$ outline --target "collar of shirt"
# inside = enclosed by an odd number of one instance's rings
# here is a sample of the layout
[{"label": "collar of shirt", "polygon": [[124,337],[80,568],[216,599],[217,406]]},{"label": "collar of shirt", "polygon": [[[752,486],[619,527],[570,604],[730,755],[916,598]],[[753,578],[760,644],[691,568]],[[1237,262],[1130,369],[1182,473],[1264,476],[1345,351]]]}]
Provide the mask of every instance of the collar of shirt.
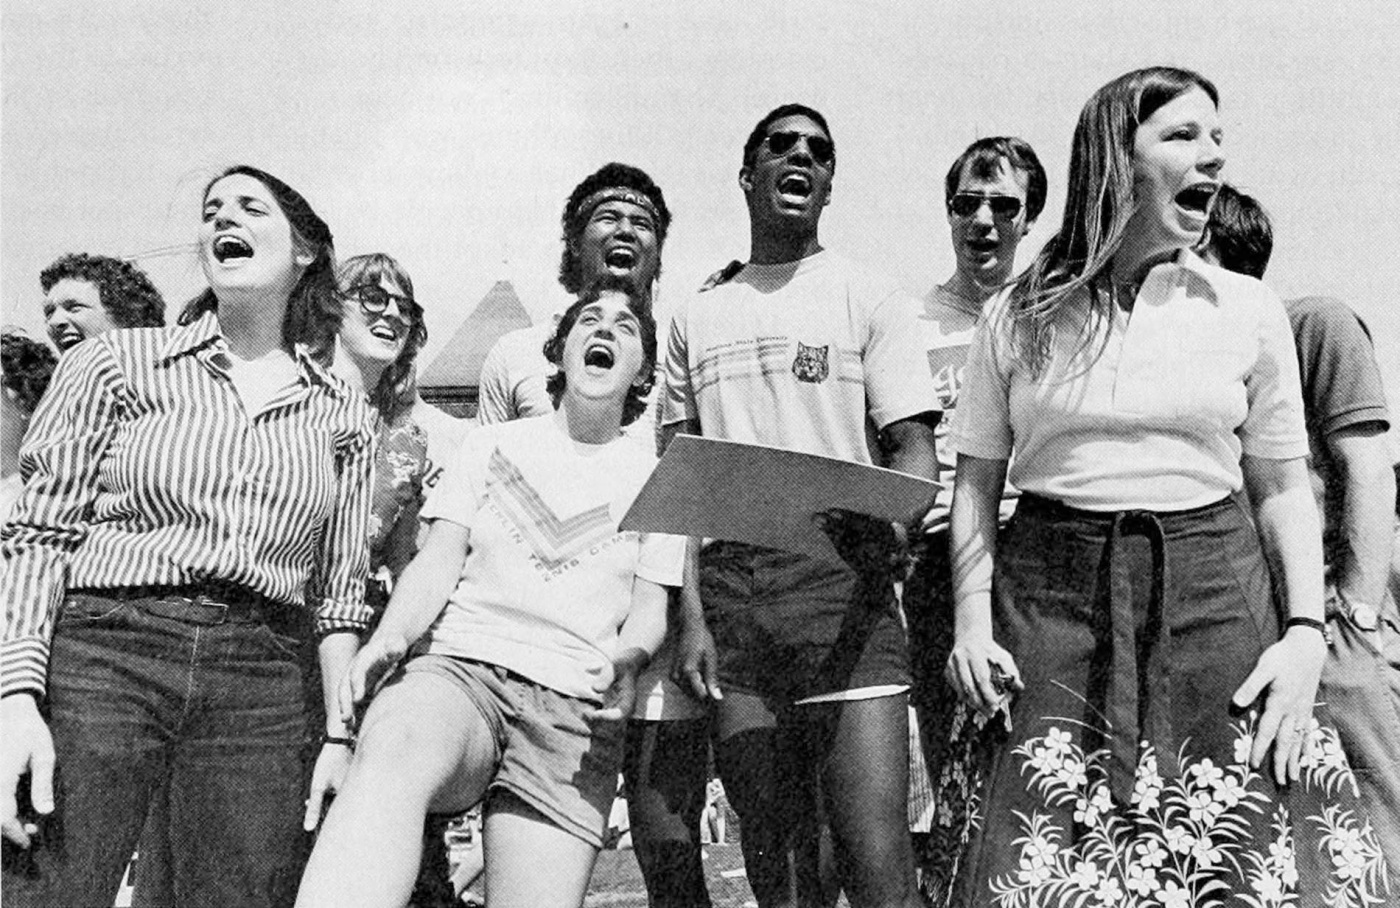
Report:
[{"label": "collar of shirt", "polygon": [[1149,304],[1159,304],[1164,302],[1177,286],[1183,286],[1188,295],[1199,297],[1217,305],[1220,300],[1220,289],[1217,283],[1218,268],[1206,262],[1189,249],[1183,249],[1175,261],[1161,264],[1151,270],[1138,292],[1138,297]]},{"label": "collar of shirt", "polygon": [[[227,344],[220,331],[216,313],[208,310],[192,323],[175,327],[161,351],[161,362],[166,364],[184,355],[195,354],[206,364],[223,371],[222,367],[213,363],[213,354],[219,353],[227,355]],[[305,344],[295,344],[293,351],[293,361],[297,366],[304,386],[321,385],[339,400],[350,393],[350,388],[315,359]],[[199,356],[206,351],[210,353],[206,356]]]}]

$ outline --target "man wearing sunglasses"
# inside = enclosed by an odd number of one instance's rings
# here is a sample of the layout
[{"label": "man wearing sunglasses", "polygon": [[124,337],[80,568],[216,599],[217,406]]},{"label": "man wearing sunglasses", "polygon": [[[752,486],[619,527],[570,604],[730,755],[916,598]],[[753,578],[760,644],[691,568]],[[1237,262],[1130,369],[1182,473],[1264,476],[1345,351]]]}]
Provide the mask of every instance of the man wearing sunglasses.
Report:
[{"label": "man wearing sunglasses", "polygon": [[[959,699],[942,678],[951,645],[953,608],[948,543],[948,524],[956,458],[948,446],[948,434],[953,423],[964,366],[975,326],[985,305],[1012,277],[1017,248],[1043,209],[1047,192],[1047,176],[1031,145],[1016,137],[989,137],[970,144],[955,161],[945,177],[945,205],[955,259],[954,274],[926,295],[920,325],[939,406],[945,415],[937,428],[937,452],[943,489],[926,518],[921,556],[905,587],[914,680],[913,696],[927,771],[933,785],[968,774],[945,772],[948,756],[954,749],[950,730]],[[953,807],[934,816],[924,803],[911,804],[919,841],[917,858],[934,879],[948,876],[960,853],[965,792],[945,792],[941,801]],[[1008,486],[1002,505],[1001,522],[1010,519],[1017,492]],[[910,791],[929,792],[928,786],[916,785]]]},{"label": "man wearing sunglasses", "polygon": [[[699,596],[683,595],[677,679],[715,704],[716,759],[728,796],[739,814],[746,872],[759,905],[830,903],[812,846],[822,812],[829,818],[840,879],[853,904],[915,905],[913,866],[905,818],[908,760],[908,651],[886,563],[874,568],[831,565],[800,554],[717,540],[698,551]],[[885,461],[899,471],[934,477],[933,427],[938,415],[918,329],[917,304],[888,281],[821,247],[817,225],[830,198],[837,154],[824,116],[804,105],[783,105],[761,119],[745,143],[739,181],[749,210],[750,259],[680,305],[670,328],[662,420],[667,439],[679,431],[872,464],[867,425],[878,430]],[[849,516],[828,521],[848,530],[862,519]],[[865,519],[871,530],[892,531]]]}]

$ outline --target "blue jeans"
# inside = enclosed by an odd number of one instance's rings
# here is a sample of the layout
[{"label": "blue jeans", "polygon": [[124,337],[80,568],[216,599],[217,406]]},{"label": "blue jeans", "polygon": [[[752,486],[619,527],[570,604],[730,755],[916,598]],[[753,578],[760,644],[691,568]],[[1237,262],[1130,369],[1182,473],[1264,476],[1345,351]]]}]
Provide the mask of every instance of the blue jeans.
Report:
[{"label": "blue jeans", "polygon": [[57,621],[50,658],[48,708],[57,759],[57,807],[34,859],[45,890],[40,903],[52,905],[111,905],[154,796],[168,798],[172,891],[180,906],[269,906],[293,901],[307,843],[300,828],[307,729],[305,656],[310,636],[290,614],[287,621],[240,620],[237,616],[211,619],[209,607],[186,616],[189,600],[170,596],[123,595],[118,590],[69,594]]}]

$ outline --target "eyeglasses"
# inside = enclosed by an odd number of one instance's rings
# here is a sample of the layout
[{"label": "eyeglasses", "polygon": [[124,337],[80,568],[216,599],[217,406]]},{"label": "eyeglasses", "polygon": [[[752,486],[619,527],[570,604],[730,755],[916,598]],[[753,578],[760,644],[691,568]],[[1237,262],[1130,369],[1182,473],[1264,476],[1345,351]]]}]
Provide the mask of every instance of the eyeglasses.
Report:
[{"label": "eyeglasses", "polygon": [[969,193],[957,193],[948,203],[949,210],[958,217],[969,217],[975,214],[985,202],[988,205],[994,218],[998,220],[1012,220],[1019,214],[1022,208],[1022,202],[1014,197],[998,195],[984,195]]},{"label": "eyeglasses", "polygon": [[834,159],[834,146],[830,139],[821,136],[791,131],[777,131],[767,135],[765,142],[769,152],[776,156],[783,156],[793,149],[799,139],[805,140],[808,149],[813,159],[821,165],[830,165]]},{"label": "eyeglasses", "polygon": [[357,300],[363,312],[367,315],[380,315],[386,312],[391,301],[397,303],[400,316],[406,322],[411,321],[421,312],[421,308],[412,297],[392,294],[377,285],[361,285],[350,289],[345,295]]}]

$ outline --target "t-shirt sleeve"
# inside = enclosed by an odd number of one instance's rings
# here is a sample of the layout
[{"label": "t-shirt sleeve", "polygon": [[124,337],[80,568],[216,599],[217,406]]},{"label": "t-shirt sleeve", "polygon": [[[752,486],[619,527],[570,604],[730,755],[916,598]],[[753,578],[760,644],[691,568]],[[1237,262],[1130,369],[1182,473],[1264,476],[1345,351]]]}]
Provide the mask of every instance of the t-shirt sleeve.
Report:
[{"label": "t-shirt sleeve", "polygon": [[484,492],[484,461],[482,457],[483,442],[494,448],[494,442],[484,436],[493,436],[493,431],[480,430],[470,434],[464,439],[452,461],[447,465],[439,482],[428,494],[421,512],[421,519],[425,521],[442,519],[470,528]]},{"label": "t-shirt sleeve", "polygon": [[922,307],[918,301],[897,291],[884,299],[871,313],[869,331],[863,357],[865,384],[870,418],[878,428],[883,429],[894,422],[924,413],[941,411],[941,405],[935,393],[919,319]]},{"label": "t-shirt sleeve", "polygon": [[1374,354],[1372,342],[1355,313],[1341,301],[1327,298],[1316,298],[1287,303],[1297,349],[1304,403],[1310,420],[1324,436],[1363,423],[1380,423],[1383,431],[1390,428],[1382,378]]},{"label": "t-shirt sleeve", "polygon": [[1254,365],[1245,378],[1248,414],[1237,432],[1243,453],[1255,457],[1283,460],[1307,456],[1309,450],[1305,424],[1296,348],[1284,307],[1270,289],[1260,283],[1261,299],[1259,303],[1258,352]]},{"label": "t-shirt sleeve", "polygon": [[988,459],[1010,459],[1013,443],[1013,433],[1010,418],[1010,382],[1009,359],[998,341],[998,330],[1006,322],[989,306],[988,316],[980,320],[974,332],[959,393],[956,420],[949,439],[950,445],[956,453]]},{"label": "t-shirt sleeve", "polygon": [[686,537],[657,533],[643,533],[640,537],[639,556],[636,571],[638,577],[665,586],[678,587],[682,584],[683,570],[686,548]]},{"label": "t-shirt sleeve", "polygon": [[689,304],[683,303],[672,317],[668,334],[660,404],[660,421],[663,426],[690,420],[698,420],[698,410],[692,389],[688,353],[688,320]]},{"label": "t-shirt sleeve", "polygon": [[479,426],[507,422],[516,416],[507,360],[506,337],[502,337],[494,344],[483,362],[479,380],[477,420]]}]

